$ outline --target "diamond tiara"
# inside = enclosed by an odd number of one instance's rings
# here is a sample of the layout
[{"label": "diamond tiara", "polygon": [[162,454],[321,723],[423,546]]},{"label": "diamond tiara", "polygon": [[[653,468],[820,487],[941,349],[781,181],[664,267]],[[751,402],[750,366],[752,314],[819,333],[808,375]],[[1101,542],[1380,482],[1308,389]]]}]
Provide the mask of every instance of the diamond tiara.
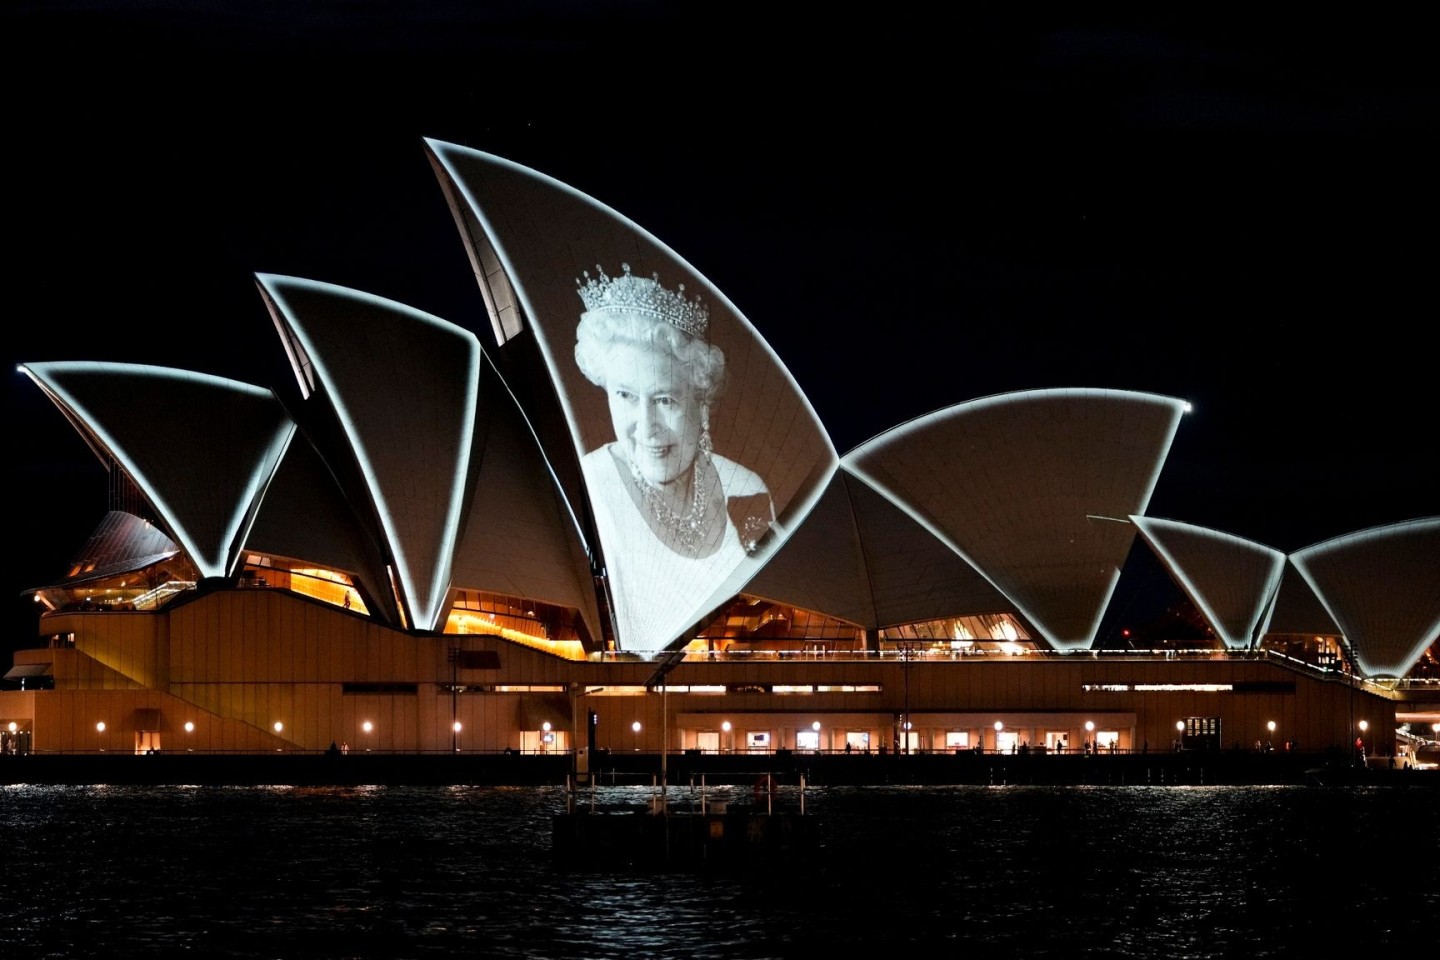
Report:
[{"label": "diamond tiara", "polygon": [[587,311],[635,312],[662,320],[689,334],[704,339],[708,327],[708,309],[697,296],[693,301],[685,297],[683,283],[672,293],[660,284],[657,272],[649,279],[632,276],[630,264],[624,263],[624,276],[612,279],[597,265],[598,278],[592,278],[587,270],[583,273],[584,279],[577,279],[578,291]]}]

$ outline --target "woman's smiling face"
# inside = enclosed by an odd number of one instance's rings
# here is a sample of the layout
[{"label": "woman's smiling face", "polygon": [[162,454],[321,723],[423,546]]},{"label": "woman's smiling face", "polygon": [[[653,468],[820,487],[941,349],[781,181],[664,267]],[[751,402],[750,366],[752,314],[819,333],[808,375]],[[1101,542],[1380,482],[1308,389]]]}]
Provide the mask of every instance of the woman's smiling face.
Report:
[{"label": "woman's smiling face", "polygon": [[682,476],[691,468],[698,451],[703,415],[695,389],[680,362],[665,350],[631,342],[614,344],[608,354],[606,389],[616,440],[644,478],[654,486],[668,483]]}]

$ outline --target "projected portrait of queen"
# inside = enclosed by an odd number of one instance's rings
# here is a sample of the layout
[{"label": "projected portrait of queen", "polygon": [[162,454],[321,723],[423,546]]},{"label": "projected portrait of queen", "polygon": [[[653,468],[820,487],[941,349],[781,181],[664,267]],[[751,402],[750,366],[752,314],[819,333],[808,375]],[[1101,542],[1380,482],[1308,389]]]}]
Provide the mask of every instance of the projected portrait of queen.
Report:
[{"label": "projected portrait of queen", "polygon": [[655,649],[672,639],[668,634],[689,624],[683,619],[698,599],[743,561],[775,527],[775,510],[764,480],[755,472],[714,450],[709,419],[726,383],[725,353],[707,340],[709,311],[699,298],[687,299],[683,285],[668,290],[657,277],[636,277],[624,263],[621,275],[611,278],[600,266],[577,282],[584,309],[576,332],[575,361],[585,377],[604,392],[614,439],[583,455],[582,466],[606,549],[619,618],[633,648]]}]

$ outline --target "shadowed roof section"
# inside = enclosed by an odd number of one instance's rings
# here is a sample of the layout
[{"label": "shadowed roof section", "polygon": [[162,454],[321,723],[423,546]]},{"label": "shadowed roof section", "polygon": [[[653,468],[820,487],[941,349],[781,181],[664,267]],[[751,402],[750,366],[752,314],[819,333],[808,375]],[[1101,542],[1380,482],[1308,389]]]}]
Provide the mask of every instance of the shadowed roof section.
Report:
[{"label": "shadowed roof section", "polygon": [[395,570],[395,579],[410,623],[418,629],[436,630],[445,614],[468,474],[476,412],[480,352],[477,338],[462,328],[404,305],[345,288],[296,278],[260,274],[257,279],[275,307],[277,323],[302,351],[288,346],[293,360],[303,354],[309,367],[295,371],[303,383],[311,377],[339,419],[361,470]]},{"label": "shadowed roof section", "polygon": [[290,445],[267,492],[245,545],[245,550],[301,560],[348,572],[367,594],[366,608],[392,622],[396,619],[392,596],[375,536],[351,508],[326,464],[303,435]]},{"label": "shadowed roof section", "polygon": [[777,551],[768,563],[744,588],[744,592],[777,602],[826,613],[837,618],[866,627],[876,626],[874,599],[867,573],[860,533],[843,473],[835,472],[806,520]]},{"label": "shadowed roof section", "polygon": [[841,469],[835,475],[816,508],[780,551],[746,588],[746,592],[812,609],[822,610],[870,629],[978,613],[1016,612],[1014,605],[951,548],[863,480]]},{"label": "shadowed roof section", "polygon": [[1427,647],[1440,639],[1440,516],[1366,529],[1313,545],[1291,555],[1291,561],[1314,590],[1339,627],[1362,675],[1371,678],[1400,678],[1407,673]]},{"label": "shadowed roof section", "polygon": [[867,484],[865,480],[842,470],[846,477],[859,526],[879,627],[974,614],[1019,613],[1015,605],[973,567],[906,512]]},{"label": "shadowed roof section", "polygon": [[1268,629],[1271,633],[1290,635],[1308,634],[1317,635],[1337,635],[1341,632],[1330,613],[1321,602],[1310,583],[1304,578],[1296,567],[1292,558],[1288,558],[1283,571]]},{"label": "shadowed roof section", "polygon": [[151,504],[204,578],[233,574],[243,538],[266,487],[296,429],[277,397],[269,390],[203,374],[147,365],[83,362],[33,363],[22,367],[73,422],[98,454],[113,457]]},{"label": "shadowed roof section", "polygon": [[603,637],[587,553],[577,526],[532,432],[498,372],[488,362],[482,365],[480,393],[482,399],[477,437],[478,474],[454,565],[455,586],[530,598],[578,609],[593,639]]},{"label": "shadowed roof section", "polygon": [[1179,399],[1127,391],[1069,388],[1007,394],[956,405],[899,426],[847,453],[841,462],[981,572],[1057,650],[1083,649],[1090,646],[1136,533],[1127,517],[1143,514],[1187,404]]},{"label": "shadowed roof section", "polygon": [[1262,621],[1273,608],[1274,597],[1279,588],[1286,560],[1283,552],[1223,532],[1176,521],[1138,516],[1129,517],[1146,543],[1152,549],[1229,649],[1247,649],[1267,630]]}]

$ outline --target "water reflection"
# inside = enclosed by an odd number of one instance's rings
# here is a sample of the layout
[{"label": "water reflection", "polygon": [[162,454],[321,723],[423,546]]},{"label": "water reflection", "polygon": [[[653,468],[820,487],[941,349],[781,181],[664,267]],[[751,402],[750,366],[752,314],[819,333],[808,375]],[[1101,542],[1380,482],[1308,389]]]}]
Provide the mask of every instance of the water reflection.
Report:
[{"label": "water reflection", "polygon": [[[1393,788],[1243,787],[1067,787],[821,788],[805,792],[806,811],[823,825],[820,858],[804,868],[705,874],[562,870],[550,862],[550,816],[566,809],[567,796],[558,788],[273,788],[162,787],[0,787],[0,939],[5,957],[94,956],[99,943],[113,956],[328,957],[755,958],[871,954],[887,960],[898,950],[967,949],[983,956],[1196,957],[1292,957],[1318,934],[1334,949],[1356,942],[1376,951],[1430,941],[1440,908],[1440,839],[1434,790]],[[647,803],[648,789],[612,788],[596,802],[617,807]],[[673,808],[697,802],[693,791],[672,790]],[[798,791],[783,787],[775,803],[799,805]]]}]

